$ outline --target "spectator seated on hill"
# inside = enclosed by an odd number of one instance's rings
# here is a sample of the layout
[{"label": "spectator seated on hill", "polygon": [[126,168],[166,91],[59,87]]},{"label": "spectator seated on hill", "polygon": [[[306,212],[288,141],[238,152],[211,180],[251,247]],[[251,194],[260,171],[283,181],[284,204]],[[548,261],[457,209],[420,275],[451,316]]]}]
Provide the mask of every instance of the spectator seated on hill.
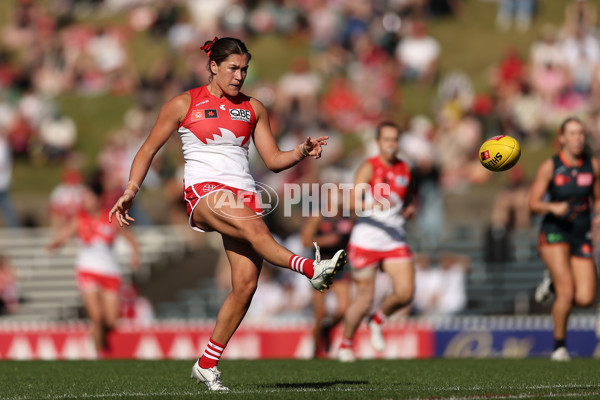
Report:
[{"label": "spectator seated on hill", "polygon": [[39,131],[39,139],[43,155],[51,161],[60,161],[65,159],[72,150],[77,138],[77,129],[73,120],[69,117],[58,111],[50,117],[44,120],[41,125]]},{"label": "spectator seated on hill", "polygon": [[436,136],[435,143],[442,174],[441,179],[442,186],[447,189],[460,191],[472,184],[482,183],[488,180],[490,176],[490,172],[482,168],[478,160],[478,151],[483,139],[481,123],[470,113],[461,114],[459,106],[450,101],[442,110],[438,117],[439,123],[438,132]]},{"label": "spectator seated on hill", "polygon": [[469,269],[469,261],[468,257],[449,252],[441,252],[435,258],[423,253],[417,254],[415,261],[416,266],[415,287],[415,292],[413,304],[413,312],[420,315],[450,315],[457,314],[465,308],[467,303],[466,284],[466,276]]},{"label": "spectator seated on hill", "polygon": [[8,142],[7,133],[0,125],[0,211],[5,227],[15,228],[20,226],[19,218],[14,208],[11,196],[11,189],[13,170],[13,159],[9,141]]},{"label": "spectator seated on hill", "polygon": [[63,174],[61,182],[51,191],[48,204],[48,211],[50,224],[51,228],[57,229],[65,225],[67,221],[76,216],[81,209],[84,191],[84,186],[82,182],[82,175],[78,168],[71,166],[67,166]]},{"label": "spectator seated on hill", "polygon": [[518,164],[507,172],[509,180],[507,186],[496,194],[493,205],[491,219],[492,228],[504,229],[506,230],[513,229],[525,230],[531,227],[531,215],[528,205],[529,183],[526,177],[523,165]]},{"label": "spectator seated on hill", "polygon": [[411,33],[406,37],[401,40],[396,49],[396,57],[400,64],[401,74],[404,78],[410,81],[415,81],[426,84],[431,84],[436,76],[441,49],[439,42],[434,38],[427,35],[427,28],[426,23],[422,20],[415,20],[410,29]]},{"label": "spectator seated on hill", "polygon": [[595,34],[585,31],[582,27],[573,33],[565,38],[563,44],[563,53],[572,81],[572,85],[576,92],[583,94],[587,94],[591,91],[592,83],[592,78],[600,62],[600,44]]},{"label": "spectator seated on hill", "polygon": [[503,31],[507,31],[510,29],[514,19],[515,20],[517,29],[521,32],[525,32],[529,30],[533,16],[536,10],[537,0],[498,0],[498,9],[496,23],[498,28]]},{"label": "spectator seated on hill", "polygon": [[525,79],[525,73],[526,67],[525,62],[518,53],[517,49],[513,47],[509,47],[506,51],[505,55],[498,66],[494,79],[495,80],[494,85],[497,91],[501,94],[506,90],[510,90],[516,85],[520,85]]},{"label": "spectator seated on hill", "polygon": [[597,9],[594,1],[584,0],[572,0],[566,4],[565,11],[564,28],[567,34],[572,34],[575,32],[580,31],[587,34],[592,33],[596,29],[597,17]]},{"label": "spectator seated on hill", "polygon": [[21,112],[17,111],[11,120],[8,126],[8,140],[10,144],[13,155],[17,158],[27,159],[30,155],[30,142],[36,135],[36,131],[27,119]]},{"label": "spectator seated on hill", "polygon": [[364,126],[364,117],[360,111],[360,96],[353,91],[347,79],[341,75],[331,80],[329,88],[324,94],[321,99],[321,115],[326,121],[330,125],[342,131],[354,131],[359,127]]},{"label": "spectator seated on hill", "polygon": [[292,111],[293,103],[298,104],[295,112],[301,123],[306,124],[316,120],[318,115],[318,96],[322,83],[320,77],[309,69],[308,61],[306,59],[298,58],[292,62],[291,71],[284,74],[279,81],[278,86],[278,98],[277,104],[279,108],[278,112],[285,115]]}]

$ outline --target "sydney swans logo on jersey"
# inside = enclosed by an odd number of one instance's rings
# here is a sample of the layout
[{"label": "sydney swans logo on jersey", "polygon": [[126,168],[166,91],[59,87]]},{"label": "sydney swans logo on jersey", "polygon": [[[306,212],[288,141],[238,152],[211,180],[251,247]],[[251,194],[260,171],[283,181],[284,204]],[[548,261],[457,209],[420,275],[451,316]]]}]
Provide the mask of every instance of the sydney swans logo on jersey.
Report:
[{"label": "sydney swans logo on jersey", "polygon": [[[235,192],[228,190],[222,190],[220,195],[216,198],[214,202],[208,204],[210,209],[215,213],[227,218],[236,219],[248,219],[261,218],[273,212],[279,203],[279,198],[276,191],[268,185],[260,182],[255,182],[256,191],[235,190]],[[249,207],[253,212],[239,212]]]},{"label": "sydney swans logo on jersey", "polygon": [[193,110],[191,115],[191,119],[192,121],[196,121],[213,118],[218,118],[218,114],[216,109],[204,109],[200,110]]},{"label": "sydney swans logo on jersey", "polygon": [[229,112],[232,120],[238,120],[250,123],[251,121],[251,113],[249,110],[243,109],[230,109]]}]

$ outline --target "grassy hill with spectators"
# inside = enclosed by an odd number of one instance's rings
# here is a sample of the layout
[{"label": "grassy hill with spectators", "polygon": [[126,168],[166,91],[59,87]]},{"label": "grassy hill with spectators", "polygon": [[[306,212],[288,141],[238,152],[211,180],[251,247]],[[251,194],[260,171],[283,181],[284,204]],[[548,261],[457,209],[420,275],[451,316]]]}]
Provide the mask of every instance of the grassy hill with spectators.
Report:
[{"label": "grassy hill with spectators", "polygon": [[[463,2],[462,10],[456,15],[428,20],[428,32],[440,42],[442,50],[439,62],[440,76],[451,71],[460,70],[468,74],[477,93],[489,92],[493,68],[504,56],[507,48],[515,47],[524,59],[528,57],[531,44],[538,37],[541,27],[548,22],[560,27],[564,19],[564,9],[567,1],[541,0],[538,5],[538,11],[529,30],[523,34],[513,29],[507,32],[500,32],[495,25],[497,6],[495,2],[470,0]],[[111,134],[121,126],[124,114],[136,102],[133,94],[104,94],[89,96],[76,93],[61,93],[56,96],[55,101],[64,113],[73,119],[78,129],[78,135],[75,150],[83,155],[85,161],[84,170],[91,170],[95,165],[100,149],[105,146]],[[308,39],[301,35],[287,36],[268,34],[254,36],[248,39],[249,48],[253,54],[249,79],[258,79],[274,83],[289,69],[293,59],[299,56],[310,56]],[[64,166],[60,163],[21,159],[17,159],[14,166],[13,196],[20,212],[40,213],[32,210],[44,209],[49,191],[59,183]],[[157,59],[170,57],[165,40],[150,35],[144,31],[131,31],[126,50],[137,73],[146,72]],[[425,86],[419,84],[402,82],[398,94],[399,108],[393,117],[402,122],[410,115],[423,114],[433,117],[433,104],[437,95],[437,85]],[[550,143],[541,146],[529,147],[525,145],[521,162],[526,168],[527,173],[531,174],[539,162],[552,151]],[[128,18],[126,14],[109,15],[91,13],[82,17],[78,23],[96,26],[104,24],[115,25],[127,25]],[[492,194],[493,188],[503,184],[505,180],[505,175],[498,175],[484,185],[469,189],[483,200]],[[0,21],[4,26],[10,22],[16,1],[7,1],[0,4]],[[348,134],[346,138],[351,148],[359,143]],[[56,3],[50,0],[36,2],[50,6]],[[160,201],[160,192],[151,202]]]}]

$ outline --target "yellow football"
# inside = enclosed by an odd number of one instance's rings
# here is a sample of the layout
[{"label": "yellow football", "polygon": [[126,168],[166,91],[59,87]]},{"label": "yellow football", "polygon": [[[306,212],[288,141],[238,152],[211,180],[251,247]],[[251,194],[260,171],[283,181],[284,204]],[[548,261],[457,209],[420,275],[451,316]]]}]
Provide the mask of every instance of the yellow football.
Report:
[{"label": "yellow football", "polygon": [[515,165],[519,160],[521,153],[520,146],[517,140],[512,137],[504,135],[498,135],[500,136],[495,136],[485,141],[480,148],[479,153],[479,158],[482,165],[489,170],[494,171],[506,171]]}]

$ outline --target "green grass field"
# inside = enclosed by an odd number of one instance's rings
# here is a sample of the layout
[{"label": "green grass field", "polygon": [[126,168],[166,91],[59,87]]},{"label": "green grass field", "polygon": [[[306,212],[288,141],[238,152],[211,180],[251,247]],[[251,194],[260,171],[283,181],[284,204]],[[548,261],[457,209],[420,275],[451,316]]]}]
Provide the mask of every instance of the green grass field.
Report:
[{"label": "green grass field", "polygon": [[545,359],[499,360],[491,359],[471,360],[434,359],[430,360],[367,360],[349,364],[342,364],[335,361],[291,360],[223,361],[220,366],[224,383],[231,388],[231,393],[208,393],[203,385],[198,385],[189,378],[192,361],[31,361],[27,362],[7,361],[0,363],[0,398],[5,400],[54,399],[178,399],[211,397],[245,399],[295,399],[299,398],[340,399],[476,399],[600,398],[597,359],[577,359],[567,363],[556,363]]}]

